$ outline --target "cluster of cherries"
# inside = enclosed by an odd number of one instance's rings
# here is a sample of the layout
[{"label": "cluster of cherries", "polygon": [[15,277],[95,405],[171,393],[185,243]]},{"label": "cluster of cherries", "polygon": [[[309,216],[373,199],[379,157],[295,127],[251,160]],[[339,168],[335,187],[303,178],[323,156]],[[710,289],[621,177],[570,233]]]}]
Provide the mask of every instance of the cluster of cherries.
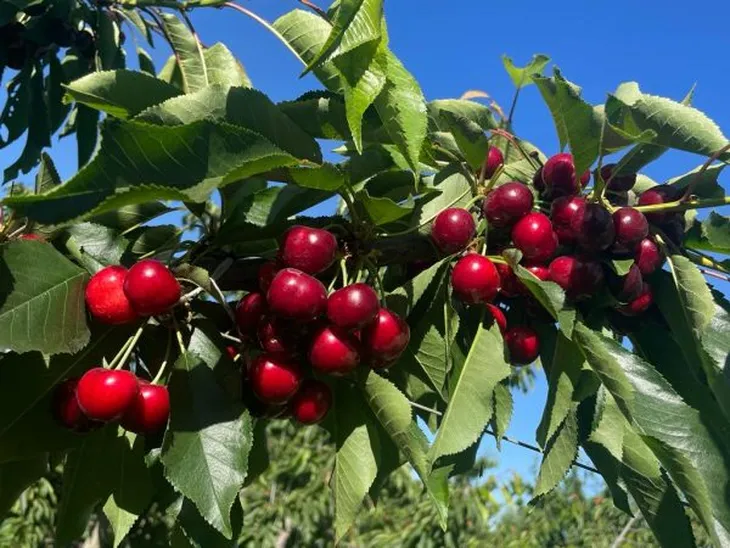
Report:
[{"label": "cluster of cherries", "polygon": [[[645,312],[653,303],[652,289],[644,279],[661,266],[665,258],[656,242],[649,234],[649,221],[681,241],[682,214],[659,212],[645,215],[636,209],[626,206],[628,193],[636,182],[636,174],[613,176],[613,164],[603,166],[600,174],[612,199],[625,204],[612,213],[602,205],[590,202],[580,195],[590,179],[590,171],[577,175],[572,155],[563,152],[550,158],[534,177],[533,184],[545,205],[549,204],[549,215],[535,210],[534,194],[527,185],[513,180],[489,191],[482,203],[482,212],[488,223],[488,249],[498,252],[510,246],[521,250],[523,266],[539,280],[555,282],[565,291],[567,298],[575,302],[589,299],[607,285],[617,302],[617,311],[624,315],[634,316]],[[477,253],[468,253],[459,259],[453,268],[451,281],[454,295],[466,304],[485,304],[501,329],[513,363],[517,365],[533,362],[539,354],[539,338],[532,328],[522,325],[508,328],[503,309],[491,303],[498,295],[508,300],[518,297],[529,297],[530,293],[508,264]],[[477,234],[473,215],[464,208],[448,208],[434,219],[430,237],[443,253],[451,254],[466,249]],[[641,193],[638,203],[642,205],[665,203],[678,198],[674,188],[659,186]],[[492,146],[487,157],[487,176],[493,175],[503,163],[502,153]],[[620,275],[605,265],[607,259],[634,259],[626,275]]]},{"label": "cluster of cherries", "polygon": [[247,293],[236,306],[237,327],[247,349],[256,349],[261,352],[252,358],[247,357],[243,375],[245,400],[259,403],[258,411],[270,416],[280,416],[289,413],[298,421],[305,424],[317,423],[323,419],[331,406],[331,391],[326,383],[312,377],[342,376],[352,373],[361,365],[376,369],[385,368],[395,362],[408,345],[410,333],[407,323],[392,311],[381,306],[377,294],[369,284],[354,283],[332,292],[329,296],[322,282],[315,277],[328,269],[337,258],[338,244],[334,235],[326,230],[297,225],[290,228],[284,235],[277,260],[265,263],[259,271],[259,291]]}]

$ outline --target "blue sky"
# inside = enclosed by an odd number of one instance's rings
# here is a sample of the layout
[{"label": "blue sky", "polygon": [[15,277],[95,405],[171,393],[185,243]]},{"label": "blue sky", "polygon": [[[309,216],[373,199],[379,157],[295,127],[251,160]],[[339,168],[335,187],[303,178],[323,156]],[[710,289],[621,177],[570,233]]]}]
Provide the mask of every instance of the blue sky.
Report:
[{"label": "blue sky", "polygon": [[[726,26],[730,16],[730,4],[718,2],[697,5],[675,2],[584,1],[538,2],[531,0],[498,3],[470,0],[446,2],[431,0],[385,0],[391,47],[419,81],[428,99],[457,97],[469,89],[485,90],[506,109],[515,91],[502,66],[501,54],[509,55],[521,66],[535,53],[547,53],[561,69],[565,77],[583,87],[585,98],[592,103],[599,103],[623,81],[638,81],[644,92],[680,99],[693,84],[697,84],[694,105],[714,119],[727,135],[730,131],[730,110],[727,97],[730,80],[726,67],[730,41]],[[302,66],[274,37],[253,21],[234,11],[205,9],[194,12],[192,18],[203,41],[208,45],[218,41],[225,42],[244,64],[255,85],[276,101],[291,99],[308,90],[321,87],[313,77],[298,78]],[[516,134],[537,144],[548,155],[557,151],[557,141],[551,118],[535,87],[523,90],[515,118]],[[537,384],[529,396],[516,395],[514,420],[508,434],[532,442],[545,399],[546,386],[541,373]],[[703,159],[689,154],[670,152],[646,170],[646,174],[659,181],[685,172],[702,163]],[[505,478],[513,470],[532,476],[537,461],[533,453],[505,444],[497,473]],[[270,21],[298,5],[294,0],[247,0],[244,5]],[[74,173],[76,153],[72,141],[65,140],[51,151],[64,179]],[[16,157],[18,146],[0,152],[3,166]],[[497,457],[492,439],[482,441],[483,452]],[[154,54],[159,67],[168,52]]]}]

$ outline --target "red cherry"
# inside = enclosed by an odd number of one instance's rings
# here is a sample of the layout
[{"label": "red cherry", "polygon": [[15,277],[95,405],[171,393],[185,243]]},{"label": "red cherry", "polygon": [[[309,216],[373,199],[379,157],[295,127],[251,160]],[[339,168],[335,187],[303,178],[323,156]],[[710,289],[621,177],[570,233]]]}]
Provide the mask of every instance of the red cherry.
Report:
[{"label": "red cherry", "polygon": [[616,233],[615,240],[615,245],[623,249],[632,249],[642,240],[648,235],[648,222],[645,216],[639,211],[631,207],[622,207],[613,213],[613,221]]},{"label": "red cherry", "polygon": [[127,273],[126,267],[118,266],[108,266],[94,274],[87,285],[85,291],[86,305],[92,316],[99,322],[112,325],[119,325],[135,321],[138,317],[126,295],[123,288]]},{"label": "red cherry", "polygon": [[106,422],[114,420],[122,416],[137,396],[139,389],[139,385],[136,376],[127,370],[110,370],[102,368],[95,368],[86,372],[79,381],[76,390],[77,401],[84,414],[91,419]]},{"label": "red cherry", "polygon": [[226,351],[231,360],[236,360],[236,359],[239,355],[239,351],[235,346],[231,345],[230,345],[226,347]]},{"label": "red cherry", "polygon": [[280,353],[292,356],[297,354],[297,348],[299,341],[299,334],[294,326],[287,324],[281,320],[270,316],[262,318],[257,330],[257,334],[260,345],[263,350],[269,353]]},{"label": "red cherry", "polygon": [[639,315],[647,311],[653,303],[653,293],[649,284],[644,282],[642,290],[639,296],[625,305],[618,308],[618,311],[625,316],[634,316]]},{"label": "red cherry", "polygon": [[571,223],[574,216],[585,206],[586,202],[584,198],[576,196],[565,196],[555,199],[551,206],[551,213],[550,215],[554,230],[558,237],[560,244],[565,245],[571,245],[575,243],[576,239],[576,235],[571,227]]},{"label": "red cherry", "polygon": [[522,291],[522,285],[510,265],[503,263],[494,263],[499,276],[499,282],[500,284],[499,291],[503,297],[510,298],[516,297],[520,295]]},{"label": "red cherry", "polygon": [[455,296],[466,303],[471,304],[488,302],[494,299],[500,286],[500,277],[494,263],[484,256],[475,253],[471,253],[458,260],[452,271],[451,283]]},{"label": "red cherry", "polygon": [[139,391],[136,397],[121,419],[121,424],[126,430],[141,434],[152,434],[164,429],[167,423],[170,412],[170,401],[168,389],[164,386],[150,384],[146,381],[139,381]]},{"label": "red cherry", "polygon": [[332,405],[332,394],[330,388],[324,383],[320,381],[311,379],[307,379],[302,384],[301,388],[292,399],[290,403],[290,408],[293,416],[298,422],[308,425],[314,424],[319,422],[325,417]]},{"label": "red cherry", "polygon": [[45,238],[40,235],[32,233],[24,233],[26,234],[21,234],[18,238],[19,240],[34,241],[38,241],[45,242]]},{"label": "red cherry", "polygon": [[492,315],[493,321],[497,323],[497,324],[503,336],[507,329],[507,321],[506,317],[501,309],[497,306],[487,302],[487,310]]},{"label": "red cherry", "polygon": [[[672,187],[664,185],[659,185],[645,191],[639,196],[638,203],[639,206],[663,204],[669,202],[674,201],[679,198],[680,193]],[[648,221],[654,224],[660,224],[669,220],[676,216],[674,212],[647,212],[645,215]]]},{"label": "red cherry", "polygon": [[284,404],[297,392],[302,381],[302,372],[298,363],[283,355],[269,354],[262,354],[253,361],[249,373],[249,379],[252,390],[258,399],[267,404]]},{"label": "red cherry", "polygon": [[600,204],[592,203],[587,203],[577,209],[579,210],[572,216],[570,228],[574,231],[576,241],[580,247],[589,252],[596,252],[604,250],[611,246],[614,242],[615,238],[615,230],[613,218],[610,212]]},{"label": "red cherry", "polygon": [[266,295],[270,286],[271,282],[279,270],[279,267],[277,263],[273,261],[268,261],[260,266],[258,273],[258,283],[260,290],[263,295]]},{"label": "red cherry", "polygon": [[537,333],[531,328],[524,326],[516,326],[509,329],[504,338],[506,344],[509,350],[510,360],[513,365],[526,365],[532,363],[539,355],[539,339]]},{"label": "red cherry", "polygon": [[408,345],[410,338],[410,330],[408,324],[393,312],[385,308],[381,308],[373,322],[361,330],[362,349],[369,356],[371,368],[385,368],[398,358]]},{"label": "red cherry", "polygon": [[476,226],[472,216],[466,209],[460,208],[449,208],[440,212],[434,220],[431,230],[431,237],[435,245],[442,253],[449,254],[462,250],[466,247],[475,235]]},{"label": "red cherry", "polygon": [[280,260],[287,266],[312,275],[317,274],[327,269],[335,261],[337,250],[337,241],[334,235],[327,230],[295,225],[285,233],[279,253]]},{"label": "red cherry", "polygon": [[83,412],[78,404],[76,397],[76,390],[79,380],[77,377],[72,379],[68,379],[56,386],[53,397],[53,413],[56,419],[64,426],[72,430],[81,431],[88,431],[93,424]]},{"label": "red cherry", "polygon": [[341,328],[350,330],[360,328],[372,321],[380,308],[379,299],[372,287],[363,283],[355,283],[342,288],[332,293],[327,300],[327,317],[331,323]]},{"label": "red cherry", "polygon": [[512,237],[514,244],[522,253],[525,259],[529,261],[540,262],[548,261],[554,254],[558,245],[558,239],[553,229],[550,219],[545,215],[541,213],[529,213],[515,224],[512,231]]},{"label": "red cherry", "polygon": [[124,292],[137,313],[143,316],[154,316],[166,312],[179,301],[181,294],[181,289],[179,284],[172,273],[165,265],[158,261],[150,259],[146,259],[137,263],[130,268],[124,283]]},{"label": "red cherry", "polygon": [[323,326],[313,336],[309,352],[309,360],[313,368],[322,373],[337,375],[343,375],[355,369],[360,361],[360,342],[357,337],[336,326]]},{"label": "red cherry", "polygon": [[549,193],[555,197],[577,194],[581,189],[581,185],[585,185],[589,181],[585,177],[585,172],[579,181],[576,175],[574,160],[572,155],[568,153],[560,153],[553,156],[547,160],[543,167],[542,174],[542,178]]},{"label": "red cherry", "polygon": [[486,197],[483,203],[483,212],[488,221],[491,226],[500,227],[510,226],[529,213],[532,209],[534,201],[533,195],[527,186],[519,182],[509,182],[491,191]]},{"label": "red cherry", "polygon": [[[550,281],[550,275],[549,268],[543,265],[530,265],[525,267],[531,274],[541,281]],[[527,296],[531,295],[530,291],[524,283],[519,279],[519,289],[520,293]]]},{"label": "red cherry", "polygon": [[534,188],[540,193],[544,192],[546,188],[543,178],[543,168],[541,165],[536,171],[533,176],[532,183]]},{"label": "red cherry", "polygon": [[634,173],[622,174],[611,178],[616,164],[607,164],[601,167],[601,177],[607,184],[607,189],[618,192],[625,192],[632,189],[636,182],[636,174]]},{"label": "red cherry", "polygon": [[273,279],[267,295],[270,312],[283,318],[301,321],[311,321],[322,315],[326,311],[327,301],[326,290],[320,281],[305,273],[293,268],[286,268],[279,271]]},{"label": "red cherry", "polygon": [[485,173],[485,177],[488,179],[492,178],[492,177],[496,172],[504,163],[504,158],[503,154],[499,148],[495,147],[489,147],[487,156]]},{"label": "red cherry", "polygon": [[639,297],[642,291],[643,281],[641,272],[637,265],[633,264],[630,268],[627,274],[622,276],[618,276],[610,270],[608,270],[609,274],[607,278],[608,285],[615,298],[621,302],[629,302]]},{"label": "red cherry", "polygon": [[647,276],[651,274],[661,267],[664,262],[665,258],[662,252],[653,239],[645,238],[638,245],[634,253],[635,264],[637,265],[643,276]]},{"label": "red cherry", "polygon": [[252,335],[256,330],[266,312],[267,306],[265,296],[258,292],[253,292],[244,296],[237,305],[235,311],[236,323],[238,330],[241,335]]},{"label": "red cherry", "polygon": [[553,260],[549,267],[550,279],[561,287],[565,292],[567,297],[574,300],[586,299],[596,294],[604,282],[604,274],[600,263],[574,256],[561,256]]}]

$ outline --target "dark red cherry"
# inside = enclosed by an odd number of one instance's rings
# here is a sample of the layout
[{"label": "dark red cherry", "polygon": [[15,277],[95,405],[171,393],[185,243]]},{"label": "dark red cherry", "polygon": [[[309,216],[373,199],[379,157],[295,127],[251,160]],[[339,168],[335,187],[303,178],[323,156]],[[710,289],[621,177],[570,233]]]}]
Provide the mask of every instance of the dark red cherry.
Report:
[{"label": "dark red cherry", "polygon": [[532,193],[527,186],[519,182],[509,182],[491,191],[486,197],[483,203],[483,212],[489,224],[496,227],[506,227],[512,225],[531,211],[533,206],[534,198]]},{"label": "dark red cherry", "polygon": [[476,228],[472,215],[466,209],[460,208],[449,208],[440,212],[434,220],[431,230],[431,237],[435,245],[442,253],[449,254],[463,250],[474,237]]},{"label": "dark red cherry", "polygon": [[136,397],[121,419],[121,424],[126,430],[140,434],[152,434],[164,429],[167,424],[170,413],[170,399],[167,387],[160,385],[151,384],[146,381],[139,381],[139,391]]},{"label": "dark red cherry", "polygon": [[524,326],[516,326],[509,329],[504,337],[505,342],[509,351],[510,360],[513,365],[527,365],[533,362],[539,355],[539,339],[537,334],[532,328]]},{"label": "dark red cherry", "polygon": [[648,223],[646,217],[639,211],[631,207],[622,207],[613,213],[613,222],[615,229],[615,245],[620,248],[628,250],[632,249],[642,240],[647,237],[649,229]]},{"label": "dark red cherry", "polygon": [[522,285],[510,265],[505,263],[494,263],[494,264],[499,276],[499,291],[502,296],[508,298],[516,297],[522,293]]},{"label": "dark red cherry", "polygon": [[322,373],[337,375],[343,375],[355,369],[360,362],[360,342],[356,336],[341,328],[334,326],[323,326],[314,333],[309,351],[309,360],[313,368]]},{"label": "dark red cherry", "polygon": [[238,330],[241,335],[253,335],[256,331],[267,309],[266,299],[262,293],[257,292],[253,292],[244,296],[237,305],[235,311],[236,323]]},{"label": "dark red cherry", "polygon": [[260,266],[258,272],[258,285],[262,294],[266,295],[273,279],[280,269],[278,264],[274,261],[267,261]]},{"label": "dark red cherry", "polygon": [[137,313],[142,316],[152,316],[164,313],[177,304],[181,295],[181,288],[171,271],[161,262],[151,259],[146,259],[137,263],[130,268],[124,283],[124,291],[132,306]]},{"label": "dark red cherry", "polygon": [[[549,281],[550,277],[549,267],[542,265],[529,265],[524,267],[534,276],[538,279],[542,281]],[[528,296],[532,294],[525,284],[521,281],[519,281],[519,288],[520,294]]]},{"label": "dark red cherry", "polygon": [[493,321],[497,323],[497,324],[503,336],[507,329],[507,321],[506,317],[501,309],[497,306],[493,304],[487,302],[487,311],[491,314]]},{"label": "dark red cherry", "polygon": [[372,287],[363,283],[355,283],[342,288],[332,293],[327,300],[327,316],[330,322],[338,327],[350,330],[360,328],[372,321],[380,308],[379,299]]},{"label": "dark red cherry", "polygon": [[584,198],[577,196],[565,196],[556,199],[552,202],[550,215],[554,230],[558,237],[560,244],[565,245],[573,245],[576,241],[576,234],[571,227],[571,222],[576,214],[585,207],[586,202]]},{"label": "dark red cherry", "polygon": [[611,246],[614,242],[615,238],[615,231],[614,222],[611,213],[601,205],[596,203],[587,203],[579,208],[572,218],[570,226],[574,233],[576,241],[580,247],[589,252],[596,252],[604,250]]},{"label": "dark red cherry", "polygon": [[72,379],[68,379],[56,386],[53,397],[53,413],[55,418],[64,426],[69,429],[82,432],[87,431],[93,426],[93,422],[85,415],[78,404],[76,397],[76,390],[79,380],[77,377]]},{"label": "dark red cherry", "polygon": [[453,269],[451,281],[454,294],[457,298],[469,304],[484,303],[493,300],[496,295],[500,285],[500,278],[494,263],[484,256],[475,253],[470,253],[458,260]]},{"label": "dark red cherry", "polygon": [[[639,196],[638,205],[641,206],[662,204],[676,200],[680,197],[681,193],[672,187],[664,185],[660,185],[651,188],[645,191]],[[655,224],[660,224],[677,216],[674,212],[648,212],[644,214],[649,222]]]},{"label": "dark red cherry", "polygon": [[550,280],[558,284],[565,292],[567,297],[574,300],[579,300],[589,298],[598,292],[604,282],[604,274],[601,264],[596,261],[575,256],[561,256],[553,260],[549,265]]},{"label": "dark red cherry", "polygon": [[45,242],[45,238],[42,236],[38,234],[32,233],[25,233],[18,236],[19,241],[20,240],[31,241],[36,241]]},{"label": "dark red cherry", "polygon": [[488,179],[493,178],[492,177],[496,172],[504,163],[504,158],[503,154],[499,148],[495,147],[489,147],[486,162],[485,177]]},{"label": "dark red cherry", "polygon": [[292,399],[289,406],[293,417],[300,423],[307,425],[315,424],[323,420],[331,407],[332,403],[332,396],[330,388],[324,383],[320,381],[312,379],[308,379],[303,382],[301,387]]},{"label": "dark red cherry", "polygon": [[643,276],[647,276],[651,274],[661,267],[665,260],[664,255],[654,240],[650,238],[644,238],[637,246],[634,253],[635,264],[637,265]]},{"label": "dark red cherry", "polygon": [[543,168],[541,165],[536,171],[533,176],[532,183],[534,188],[540,193],[545,192],[546,188],[543,178]]},{"label": "dark red cherry", "polygon": [[299,388],[303,379],[301,368],[297,362],[286,356],[277,354],[262,354],[254,360],[249,371],[249,380],[251,388],[258,399],[264,403],[276,405],[285,403],[292,398]]},{"label": "dark red cherry", "polygon": [[293,268],[286,268],[279,271],[272,281],[267,296],[267,300],[271,313],[287,319],[296,320],[305,322],[314,320],[325,313],[327,304],[326,289],[320,281],[305,273]]},{"label": "dark red cherry", "polygon": [[549,158],[543,166],[542,177],[548,192],[554,197],[564,196],[577,194],[581,189],[581,185],[588,182],[584,173],[580,182],[576,174],[574,161],[572,155],[568,153],[560,153]]},{"label": "dark red cherry", "polygon": [[653,303],[653,293],[649,284],[648,283],[644,283],[642,290],[639,296],[625,305],[618,308],[618,311],[625,316],[634,316],[639,315],[647,311]]},{"label": "dark red cherry", "polygon": [[522,252],[523,256],[527,261],[538,262],[547,262],[554,254],[558,245],[558,239],[553,229],[550,219],[545,215],[541,213],[529,213],[515,224],[512,231],[512,239],[515,246]]},{"label": "dark red cherry", "polygon": [[621,174],[612,178],[613,171],[616,165],[617,164],[607,164],[601,167],[601,177],[607,184],[607,188],[610,190],[620,192],[624,192],[632,189],[636,182],[636,174],[634,173]]},{"label": "dark red cherry", "polygon": [[396,360],[408,345],[410,338],[410,330],[408,324],[396,314],[386,308],[380,308],[375,320],[361,330],[362,351],[369,358],[371,367],[376,368],[386,367]]},{"label": "dark red cherry", "polygon": [[327,230],[295,225],[285,233],[279,253],[280,259],[284,265],[312,275],[317,274],[327,269],[335,260],[337,252],[337,241],[334,235]]},{"label": "dark red cherry", "polygon": [[126,370],[112,370],[101,368],[95,368],[88,371],[81,377],[76,388],[76,396],[78,404],[85,415],[91,419],[104,422],[115,420],[122,416],[136,398],[139,390],[139,384],[134,374]]},{"label": "dark red cherry", "polygon": [[138,317],[123,289],[128,270],[121,266],[108,266],[94,274],[87,285],[85,291],[85,298],[87,307],[93,318],[102,323],[113,325],[125,324],[135,321]]},{"label": "dark red cherry", "polygon": [[265,352],[272,353],[282,353],[292,356],[298,353],[299,333],[295,326],[280,319],[270,316],[265,316],[258,325],[257,334],[258,340],[261,347]]},{"label": "dark red cherry", "polygon": [[612,270],[608,269],[607,282],[609,288],[616,299],[621,302],[628,302],[634,300],[641,294],[643,285],[642,275],[640,269],[634,263],[630,268],[627,274],[622,276],[616,275]]}]

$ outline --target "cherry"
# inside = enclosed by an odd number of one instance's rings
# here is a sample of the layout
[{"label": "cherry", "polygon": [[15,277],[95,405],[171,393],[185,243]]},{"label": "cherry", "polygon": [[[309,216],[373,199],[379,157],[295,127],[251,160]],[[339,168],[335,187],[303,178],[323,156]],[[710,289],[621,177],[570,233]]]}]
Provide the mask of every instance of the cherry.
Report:
[{"label": "cherry", "polygon": [[543,168],[541,165],[536,171],[532,179],[532,183],[534,188],[540,193],[545,192],[546,188],[543,178]]},{"label": "cherry", "polygon": [[355,335],[335,326],[323,326],[314,333],[309,351],[309,360],[313,368],[322,373],[337,375],[342,375],[350,372],[356,368],[360,362],[360,342]]},{"label": "cherry", "polygon": [[355,283],[342,288],[332,293],[327,300],[327,317],[332,324],[341,328],[350,330],[360,328],[372,321],[375,317],[380,307],[378,297],[372,287],[363,283]]},{"label": "cherry", "polygon": [[575,234],[575,238],[578,245],[588,252],[597,252],[606,249],[614,243],[615,237],[615,231],[614,222],[611,213],[600,204],[592,203],[587,203],[580,207],[572,218],[570,226]]},{"label": "cherry", "polygon": [[181,294],[181,289],[179,284],[172,273],[165,265],[158,261],[150,259],[146,259],[137,263],[130,268],[124,283],[124,292],[137,313],[143,316],[154,316],[166,312],[179,301]]},{"label": "cherry", "polygon": [[632,189],[636,182],[636,173],[621,174],[612,178],[613,171],[617,164],[607,164],[602,167],[600,173],[602,178],[607,184],[607,189],[619,192],[624,192]]},{"label": "cherry", "polygon": [[258,271],[258,284],[261,292],[266,295],[273,279],[280,269],[277,263],[273,261],[267,261],[261,265]]},{"label": "cherry", "polygon": [[109,266],[102,269],[92,276],[85,290],[85,298],[88,310],[96,320],[105,324],[119,325],[135,321],[138,317],[123,289],[125,280],[128,273],[126,268],[119,266]]},{"label": "cherry", "polygon": [[604,274],[600,263],[575,256],[560,256],[553,260],[549,267],[550,279],[559,285],[565,292],[567,297],[574,300],[579,300],[588,298],[595,294],[604,283]]},{"label": "cherry", "polygon": [[514,244],[522,253],[525,259],[529,261],[540,262],[544,262],[550,259],[554,254],[558,245],[558,239],[553,229],[550,219],[545,215],[541,213],[529,213],[515,224],[512,231],[512,239]]},{"label": "cherry", "polygon": [[615,229],[615,244],[620,249],[632,249],[642,240],[648,235],[649,228],[647,219],[641,212],[631,207],[622,207],[613,213],[613,222]]},{"label": "cherry", "polygon": [[244,296],[239,302],[236,307],[235,312],[236,323],[238,330],[241,335],[251,335],[255,332],[263,317],[267,308],[266,300],[263,294],[258,292],[253,292]]},{"label": "cherry", "polygon": [[652,238],[645,238],[638,244],[634,253],[634,257],[635,263],[641,272],[643,276],[648,276],[657,270],[664,263],[665,257],[658,246]]},{"label": "cherry", "polygon": [[370,359],[370,365],[374,368],[385,368],[398,358],[408,345],[410,338],[410,330],[408,324],[395,313],[386,308],[381,308],[373,322],[362,329],[361,334],[362,347],[364,352]]},{"label": "cherry", "polygon": [[[665,185],[659,185],[645,191],[639,196],[638,203],[639,206],[663,204],[668,202],[675,201],[679,196],[679,192],[673,188]],[[649,222],[656,224],[660,224],[677,216],[672,212],[647,212],[645,215]]]},{"label": "cherry", "polygon": [[26,234],[21,234],[18,238],[18,239],[28,241],[39,241],[43,242],[46,240],[41,235],[32,233],[24,233]]},{"label": "cherry", "polygon": [[475,235],[476,226],[472,216],[466,209],[460,208],[447,208],[438,214],[433,223],[431,230],[431,237],[435,245],[442,253],[449,254],[462,250],[466,247]]},{"label": "cherry", "polygon": [[88,431],[93,425],[92,421],[83,413],[76,399],[76,390],[79,380],[77,377],[72,379],[68,379],[56,386],[53,397],[53,413],[56,419],[64,426],[72,430],[81,431]]},{"label": "cherry", "polygon": [[642,292],[643,281],[641,272],[637,265],[633,264],[626,275],[619,276],[609,269],[607,279],[608,285],[611,291],[617,300],[621,302],[628,302],[637,298]]},{"label": "cherry", "polygon": [[484,256],[474,253],[470,253],[460,259],[455,265],[452,272],[451,282],[454,293],[456,297],[468,304],[482,303],[493,300],[496,295],[500,285],[500,277],[494,263]]},{"label": "cherry", "polygon": [[581,209],[585,207],[586,202],[584,198],[576,196],[566,196],[555,199],[552,203],[550,215],[554,230],[558,237],[560,244],[565,245],[573,245],[576,241],[576,233],[572,230],[571,225],[572,219]]},{"label": "cherry", "polygon": [[494,263],[499,276],[499,282],[500,284],[499,291],[503,297],[510,298],[516,297],[522,293],[522,285],[510,265],[503,263]]},{"label": "cherry", "polygon": [[[538,279],[542,281],[550,281],[550,275],[549,268],[543,265],[530,265],[525,267],[530,273]],[[523,295],[530,296],[531,294],[530,290],[527,287],[521,280],[517,280],[519,281],[519,292]]]},{"label": "cherry", "polygon": [[311,321],[322,315],[326,310],[327,302],[326,289],[320,281],[302,271],[292,268],[286,268],[279,271],[272,281],[267,296],[270,312],[283,318],[301,321]]},{"label": "cherry", "polygon": [[295,225],[285,233],[279,253],[280,260],[287,266],[312,275],[317,274],[327,269],[335,261],[337,250],[337,241],[334,235],[329,231],[300,225]]},{"label": "cherry", "polygon": [[226,347],[226,351],[231,360],[236,360],[236,359],[239,355],[239,351],[235,346],[231,345],[230,345]]},{"label": "cherry", "polygon": [[505,315],[503,311],[497,306],[491,303],[487,303],[487,310],[492,315],[493,321],[497,323],[497,324],[503,336],[507,329],[507,320]]},{"label": "cherry", "polygon": [[487,156],[485,173],[485,177],[488,179],[492,178],[492,177],[496,172],[504,163],[504,158],[503,154],[499,148],[495,147],[489,147]]},{"label": "cherry", "polygon": [[683,217],[679,216],[674,216],[660,225],[660,227],[666,237],[677,246],[681,246],[684,238],[685,230],[685,221]]},{"label": "cherry", "polygon": [[301,388],[292,399],[290,403],[290,408],[293,416],[298,422],[308,425],[314,424],[319,422],[325,417],[332,405],[332,394],[330,388],[324,383],[320,381],[311,379],[307,379],[302,384]]},{"label": "cherry", "polygon": [[505,342],[509,351],[510,360],[513,365],[526,365],[532,363],[539,355],[539,339],[537,334],[532,328],[524,326],[516,326],[509,329],[504,337]]},{"label": "cherry", "polygon": [[488,221],[491,226],[500,227],[510,226],[529,213],[532,209],[534,201],[533,195],[527,186],[519,182],[512,181],[500,186],[490,192],[486,197],[483,203],[483,212]]},{"label": "cherry", "polygon": [[262,354],[253,361],[249,373],[249,379],[252,390],[258,399],[267,404],[282,404],[287,402],[298,390],[302,381],[302,372],[298,363],[283,355],[271,354]]},{"label": "cherry", "polygon": [[86,372],[80,379],[76,388],[76,396],[78,404],[85,415],[91,419],[106,422],[114,420],[122,416],[136,398],[139,391],[139,384],[134,374],[126,370],[110,370],[102,368],[95,368]]},{"label": "cherry", "polygon": [[635,316],[644,313],[650,308],[653,303],[653,293],[649,284],[644,282],[641,292],[638,297],[631,301],[629,303],[618,308],[618,311],[625,316]]},{"label": "cherry", "polygon": [[555,197],[577,194],[588,182],[590,175],[589,171],[584,172],[579,180],[576,174],[574,161],[572,155],[568,153],[560,153],[553,156],[547,160],[543,167],[542,174],[542,178],[548,192]]},{"label": "cherry", "polygon": [[282,320],[269,316],[263,318],[259,324],[257,331],[257,335],[261,348],[265,351],[271,353],[280,353],[292,356],[297,354],[298,338],[298,333],[293,329],[291,325],[286,325]]},{"label": "cherry", "polygon": [[141,379],[138,394],[124,414],[121,420],[121,424],[126,430],[140,434],[153,434],[165,428],[170,414],[170,399],[167,387],[148,383]]}]

